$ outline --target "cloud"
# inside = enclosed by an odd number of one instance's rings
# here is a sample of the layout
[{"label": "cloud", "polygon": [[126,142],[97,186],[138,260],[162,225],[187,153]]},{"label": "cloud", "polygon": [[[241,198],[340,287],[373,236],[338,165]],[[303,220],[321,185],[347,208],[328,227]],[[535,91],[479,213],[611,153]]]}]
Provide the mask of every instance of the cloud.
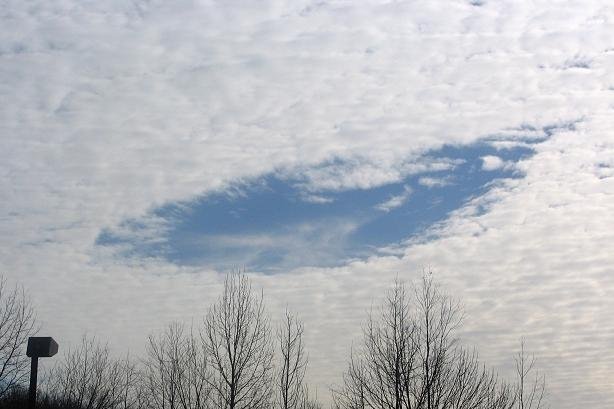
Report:
[{"label": "cloud", "polygon": [[[552,401],[564,407],[559,397],[566,393],[594,401],[597,406],[612,400],[594,379],[605,375],[605,369],[590,362],[593,358],[576,356],[572,351],[578,348],[592,351],[589,355],[606,347],[606,334],[613,330],[605,315],[614,305],[605,299],[602,286],[611,286],[606,273],[608,262],[602,243],[612,239],[607,227],[612,222],[610,198],[614,192],[614,184],[600,178],[598,169],[587,166],[594,161],[603,159],[612,153],[614,141],[611,137],[595,138],[596,132],[604,124],[597,122],[582,126],[578,132],[561,132],[551,140],[539,145],[539,153],[522,164],[528,173],[524,178],[509,180],[455,212],[446,222],[434,228],[435,240],[412,244],[405,254],[409,265],[433,263],[449,283],[457,281],[459,288],[466,288],[464,298],[469,300],[468,311],[470,318],[467,339],[478,343],[483,354],[509,368],[499,348],[488,347],[509,342],[509,349],[521,334],[527,336],[547,375]],[[585,379],[583,371],[594,374]],[[494,303],[486,308],[487,299]]]},{"label": "cloud", "polygon": [[482,165],[482,169],[487,171],[491,171],[501,169],[505,167],[506,163],[500,158],[496,156],[490,155],[481,158],[483,163]]},{"label": "cloud", "polygon": [[386,212],[388,212],[405,204],[409,198],[413,190],[408,186],[404,186],[403,191],[401,194],[390,197],[387,201],[381,203],[375,206],[376,209]]},{"label": "cloud", "polygon": [[185,234],[175,246],[182,250],[184,259],[182,264],[221,271],[228,271],[237,266],[268,273],[283,273],[302,266],[328,266],[341,265],[354,256],[348,253],[350,236],[361,225],[356,220],[338,217],[308,222],[301,222],[287,225],[280,229],[261,233],[244,232],[223,234]]},{"label": "cloud", "polygon": [[[377,253],[334,268],[316,268],[304,257],[305,266],[274,275],[254,274],[258,286],[265,289],[273,315],[289,302],[305,318],[312,377],[322,391],[337,380],[365,312],[396,274],[411,278],[421,265],[434,265],[445,285],[463,297],[469,311],[464,341],[477,343],[485,360],[509,369],[508,357],[521,333],[525,333],[547,375],[554,408],[613,407],[612,372],[612,254],[607,244],[612,242],[612,128],[612,11],[598,1],[572,1],[559,8],[548,2],[481,2],[478,8],[466,1],[321,3],[267,1],[254,5],[225,2],[85,2],[70,0],[61,2],[6,2],[0,23],[0,100],[0,139],[0,265],[9,278],[28,286],[46,331],[64,347],[78,340],[83,330],[99,334],[121,349],[142,350],[147,335],[171,320],[199,319],[219,291],[221,275],[209,267],[176,265],[156,257],[117,258],[111,249],[95,244],[101,232],[147,216],[151,210],[169,203],[184,203],[270,173],[301,176],[304,192],[325,196],[322,192],[375,188],[436,167],[451,169],[455,163],[433,162],[428,153],[448,144],[456,147],[494,138],[501,149],[538,140],[536,157],[516,163],[524,178],[502,181],[420,237],[404,244],[404,255]],[[559,130],[543,141],[545,125],[578,121],[577,129]],[[169,227],[154,220],[141,233],[153,239]],[[336,244],[334,235],[322,242]]]},{"label": "cloud", "polygon": [[309,192],[334,191],[343,191],[355,189],[369,189],[381,186],[400,182],[409,176],[422,173],[444,171],[454,169],[458,164],[462,163],[462,159],[436,158],[426,156],[390,159],[382,158],[376,161],[366,158],[356,158],[349,160],[336,160],[331,163],[325,163],[319,166],[293,169],[287,176],[300,180],[299,185]]},{"label": "cloud", "polygon": [[302,197],[303,200],[310,203],[325,204],[334,202],[334,199],[330,197],[323,196],[314,194],[304,194]]},{"label": "cloud", "polygon": [[418,182],[422,185],[430,188],[437,187],[442,187],[447,186],[451,184],[450,178],[448,177],[421,177]]}]

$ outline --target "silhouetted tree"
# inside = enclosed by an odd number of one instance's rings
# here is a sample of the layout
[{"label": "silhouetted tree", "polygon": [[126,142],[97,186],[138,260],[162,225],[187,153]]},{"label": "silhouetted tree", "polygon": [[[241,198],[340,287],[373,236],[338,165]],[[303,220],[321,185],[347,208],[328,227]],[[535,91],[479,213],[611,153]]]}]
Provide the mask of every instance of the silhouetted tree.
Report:
[{"label": "silhouetted tree", "polygon": [[487,369],[484,365],[480,363],[476,352],[468,352],[458,347],[452,356],[451,364],[446,366],[444,372],[438,381],[441,385],[436,385],[434,395],[437,399],[432,404],[431,408],[439,408],[462,409],[468,408],[485,409],[511,409],[515,403],[514,389],[507,383],[499,381],[495,372]]},{"label": "silhouetted tree", "polygon": [[468,353],[457,345],[453,333],[460,323],[462,318],[459,305],[442,293],[430,277],[424,276],[420,286],[408,295],[405,285],[397,280],[389,292],[378,315],[370,314],[364,330],[362,349],[352,351],[348,369],[344,375],[342,387],[334,392],[335,405],[339,408],[408,409],[465,409],[469,408],[510,409],[514,403],[514,392],[507,384],[499,382],[495,374],[480,364],[475,353]]},{"label": "silhouetted tree", "polygon": [[[85,336],[77,347],[65,349],[55,366],[43,377],[38,405],[42,409],[269,409],[322,409],[322,405],[310,397],[305,378],[308,361],[303,340],[304,328],[302,322],[287,311],[277,331],[279,367],[275,370],[271,328],[265,311],[262,294],[254,296],[248,276],[234,272],[226,277],[222,294],[209,310],[197,335],[193,329],[174,322],[158,334],[150,336],[142,366],[138,366],[128,357],[118,360],[112,356],[107,345]],[[479,361],[477,353],[469,351],[458,344],[455,333],[462,321],[462,309],[427,276],[411,291],[398,279],[388,292],[379,310],[372,310],[363,329],[363,341],[360,347],[352,350],[342,386],[333,392],[335,409],[545,409],[545,378],[535,370],[535,357],[526,353],[523,340],[516,358],[517,385],[500,381],[495,373]],[[34,314],[22,288],[7,289],[5,280],[0,281],[0,356],[3,360],[0,375],[0,409],[24,408],[27,400],[24,378],[27,373],[27,360],[23,354],[27,337],[35,331]]]},{"label": "silhouetted tree", "polygon": [[283,319],[278,328],[277,333],[277,339],[279,347],[280,357],[277,385],[277,406],[282,409],[301,409],[308,405],[309,397],[306,385],[304,383],[305,374],[308,361],[303,342],[303,336],[304,328],[302,322],[292,315],[286,310]]},{"label": "silhouetted tree", "polygon": [[121,377],[119,383],[120,386],[118,396],[116,408],[119,409],[141,409],[146,408],[146,394],[143,385],[143,374],[138,365],[127,355],[120,363],[120,373]]},{"label": "silhouetted tree", "polygon": [[207,349],[211,364],[212,376],[210,382],[216,407],[232,409],[253,409],[270,408],[272,395],[273,367],[273,352],[269,321],[266,315],[262,295],[256,297],[252,292],[251,285],[246,274],[233,273],[226,276],[222,295],[210,309],[205,319],[202,337]]},{"label": "silhouetted tree", "polygon": [[316,395],[316,396],[312,398],[308,390],[307,386],[305,386],[304,391],[303,399],[298,407],[302,409],[323,409],[323,405],[318,401],[317,394]]},{"label": "silhouetted tree", "polygon": [[516,400],[518,409],[544,409],[546,406],[544,402],[546,387],[545,376],[536,371],[535,366],[535,356],[526,354],[524,338],[522,339],[520,349],[515,358],[515,363],[517,379],[517,393]]},{"label": "silhouetted tree", "polygon": [[137,408],[141,406],[141,398],[139,374],[135,365],[128,359],[114,359],[110,354],[108,346],[100,343],[95,339],[84,336],[77,348],[69,348],[58,362],[47,374],[43,392],[48,403],[66,408],[85,409],[102,409]]},{"label": "silhouetted tree", "polygon": [[203,409],[209,407],[210,393],[210,375],[205,348],[199,338],[195,337],[192,329],[188,332],[183,324],[173,323],[168,326],[164,332],[156,337],[150,335],[147,350],[147,357],[145,361],[144,379],[149,408],[188,409]]},{"label": "silhouetted tree", "polygon": [[0,398],[24,381],[29,373],[29,359],[24,355],[28,337],[32,335],[37,331],[35,314],[25,290],[21,286],[10,287],[4,278],[0,276]]}]

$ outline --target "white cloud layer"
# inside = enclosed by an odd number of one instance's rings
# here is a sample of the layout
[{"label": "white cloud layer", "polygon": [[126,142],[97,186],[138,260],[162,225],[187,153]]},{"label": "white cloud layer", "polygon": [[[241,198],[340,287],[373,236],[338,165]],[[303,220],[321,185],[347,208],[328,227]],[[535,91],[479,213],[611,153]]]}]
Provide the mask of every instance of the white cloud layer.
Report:
[{"label": "white cloud layer", "polygon": [[[45,329],[65,347],[87,331],[109,338],[111,343],[141,350],[147,334],[171,320],[200,317],[219,289],[220,277],[215,271],[176,266],[155,258],[118,261],[110,250],[94,244],[101,231],[132,218],[139,220],[160,204],[194,199],[235,182],[272,172],[303,177],[305,193],[379,186],[435,166],[455,166],[421,156],[446,144],[465,145],[487,136],[504,135],[501,144],[520,145],[545,126],[576,122],[576,128],[558,132],[537,146],[537,155],[516,165],[525,176],[499,184],[420,238],[406,243],[401,257],[377,255],[333,269],[308,268],[272,276],[256,275],[257,284],[265,288],[273,313],[288,303],[306,320],[312,377],[325,397],[325,386],[337,380],[365,312],[395,275],[414,276],[421,265],[433,265],[442,281],[465,302],[468,312],[465,341],[478,343],[484,358],[506,370],[517,339],[524,333],[548,377],[553,408],[614,407],[613,297],[614,155],[614,9],[605,1],[490,1],[476,7],[467,1],[363,2],[268,1],[253,3],[182,1],[83,2],[75,0],[26,2],[14,0],[0,5],[0,130],[0,270],[29,287]],[[147,228],[165,229],[164,223],[149,219]]]}]

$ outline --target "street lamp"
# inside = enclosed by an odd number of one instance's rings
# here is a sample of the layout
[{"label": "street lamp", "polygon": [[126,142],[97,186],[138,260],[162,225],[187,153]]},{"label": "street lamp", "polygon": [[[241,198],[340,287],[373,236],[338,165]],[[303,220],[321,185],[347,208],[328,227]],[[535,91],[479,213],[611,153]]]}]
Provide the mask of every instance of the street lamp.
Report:
[{"label": "street lamp", "polygon": [[31,367],[29,391],[28,409],[34,409],[36,402],[37,374],[38,368],[38,357],[53,357],[58,351],[58,344],[50,337],[29,337],[28,342],[26,355],[31,358]]}]

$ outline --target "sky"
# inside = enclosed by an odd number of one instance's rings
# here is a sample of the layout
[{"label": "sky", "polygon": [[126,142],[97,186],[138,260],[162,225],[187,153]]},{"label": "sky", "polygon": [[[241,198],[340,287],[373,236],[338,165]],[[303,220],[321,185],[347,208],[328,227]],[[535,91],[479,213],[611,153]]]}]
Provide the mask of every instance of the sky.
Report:
[{"label": "sky", "polygon": [[322,400],[328,400],[328,387],[339,383],[353,342],[357,342],[368,309],[379,301],[396,276],[411,283],[429,268],[449,293],[462,301],[466,315],[459,339],[479,350],[482,359],[508,377],[522,336],[546,376],[552,408],[614,407],[614,104],[614,7],[606,1],[350,1],[262,0],[258,2],[198,0],[159,1],[0,0],[0,273],[28,289],[44,332],[64,347],[75,344],[84,332],[107,340],[117,352],[142,352],[147,335],[173,321],[198,322],[219,293],[224,274],[231,269],[246,268],[257,289],[263,289],[272,318],[288,307],[304,320],[310,360],[308,378]]}]

